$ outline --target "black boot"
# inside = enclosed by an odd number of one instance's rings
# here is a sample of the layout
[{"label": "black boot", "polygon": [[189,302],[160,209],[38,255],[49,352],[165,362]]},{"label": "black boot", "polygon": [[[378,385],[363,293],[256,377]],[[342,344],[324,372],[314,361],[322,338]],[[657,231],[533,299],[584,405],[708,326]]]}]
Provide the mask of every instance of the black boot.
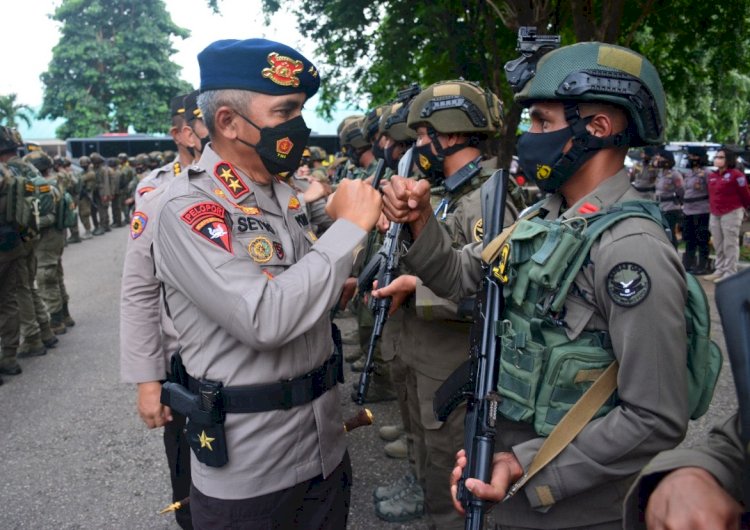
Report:
[{"label": "black boot", "polygon": [[63,318],[63,323],[64,323],[66,327],[71,327],[75,326],[75,322],[72,318],[69,312],[68,307],[68,303],[64,301],[63,306],[62,314]]},{"label": "black boot", "polygon": [[58,311],[58,312],[50,314],[50,327],[55,335],[60,335],[66,333],[66,328],[65,324],[63,320],[63,314],[62,310]]},{"label": "black boot", "polygon": [[684,252],[682,258],[682,262],[686,272],[690,273],[694,273],[695,265],[694,254],[689,254],[686,252]]},{"label": "black boot", "polygon": [[692,273],[696,275],[704,275],[712,273],[708,256],[699,256],[697,266],[693,269]]}]

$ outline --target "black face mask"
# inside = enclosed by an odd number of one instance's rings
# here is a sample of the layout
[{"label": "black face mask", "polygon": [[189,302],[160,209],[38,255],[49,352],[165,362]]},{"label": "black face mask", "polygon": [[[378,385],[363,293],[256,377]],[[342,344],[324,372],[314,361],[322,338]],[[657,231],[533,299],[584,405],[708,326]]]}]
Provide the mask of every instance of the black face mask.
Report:
[{"label": "black face mask", "polygon": [[519,138],[517,144],[519,163],[525,176],[534,182],[541,189],[546,192],[555,192],[573,175],[561,175],[553,169],[563,156],[563,150],[568,141],[572,138],[573,134],[570,126],[557,131],[545,133],[523,133]]},{"label": "black face mask", "polygon": [[432,142],[421,145],[415,145],[415,161],[417,165],[427,178],[435,182],[440,181],[444,178],[443,165],[443,159],[432,152],[431,146]]},{"label": "black face mask", "polygon": [[241,113],[236,113],[245,121],[260,131],[260,139],[257,144],[252,144],[237,137],[238,141],[256,150],[267,170],[273,174],[294,171],[299,167],[303,152],[308,141],[311,131],[306,125],[301,115],[273,127],[259,127]]},{"label": "black face mask", "polygon": [[386,167],[390,168],[394,171],[397,171],[398,165],[399,160],[394,157],[394,152],[395,148],[400,144],[397,143],[391,143],[388,147],[384,149],[384,159]]},{"label": "black face mask", "polygon": [[372,145],[371,150],[376,159],[385,159],[385,150],[380,146],[378,142],[377,142]]}]

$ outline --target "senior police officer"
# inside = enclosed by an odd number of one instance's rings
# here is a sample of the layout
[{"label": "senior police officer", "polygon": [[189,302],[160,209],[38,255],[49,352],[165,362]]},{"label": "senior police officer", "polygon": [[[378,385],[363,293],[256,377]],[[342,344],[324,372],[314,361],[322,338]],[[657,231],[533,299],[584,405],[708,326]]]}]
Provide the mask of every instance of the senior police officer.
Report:
[{"label": "senior police officer", "polygon": [[[465,485],[474,495],[487,500],[503,501],[511,486],[525,474],[553,425],[559,409],[545,403],[533,389],[542,384],[546,393],[560,387],[582,393],[596,372],[580,359],[574,362],[579,370],[554,371],[553,363],[535,365],[546,350],[539,338],[555,332],[561,343],[573,345],[589,336],[595,344],[600,367],[619,361],[617,400],[581,429],[579,435],[493,514],[503,528],[621,528],[621,500],[632,478],[655,453],[675,446],[684,436],[688,423],[685,320],[686,284],[680,260],[661,225],[648,218],[628,217],[604,230],[559,300],[563,305],[550,316],[546,299],[549,292],[538,275],[542,253],[533,257],[527,242],[539,236],[529,228],[505,234],[509,259],[490,260],[505,279],[506,309],[503,348],[508,364],[499,374],[501,399],[497,424],[497,442],[491,484],[468,478]],[[630,184],[624,165],[627,146],[660,143],[664,132],[665,96],[657,73],[650,61],[626,48],[588,41],[549,52],[537,62],[537,55],[509,64],[516,101],[529,107],[532,126],[518,141],[519,158],[525,174],[534,177],[539,187],[553,195],[537,206],[536,212],[553,232],[583,216],[642,197]],[[435,293],[455,298],[476,289],[481,278],[480,243],[453,252],[450,239],[442,233],[429,208],[427,185],[394,177],[385,196],[385,213],[395,220],[409,223],[415,240],[404,260]],[[460,452],[451,478],[453,494],[467,458]],[[553,234],[545,251],[552,260],[557,245]],[[545,386],[555,376],[561,377],[552,388]],[[653,316],[659,314],[660,326],[653,326]],[[521,329],[532,330],[522,337]]]},{"label": "senior police officer", "polygon": [[216,41],[200,53],[201,89],[199,104],[211,138],[200,160],[165,189],[153,228],[156,275],[164,283],[167,303],[180,339],[186,393],[200,392],[205,414],[188,415],[187,433],[193,454],[191,463],[192,485],[190,501],[194,527],[255,526],[286,528],[345,528],[348,511],[351,477],[336,386],[340,373],[331,335],[330,309],[335,304],[352,266],[352,251],[374,226],[380,213],[380,194],[363,182],[343,182],[329,203],[329,214],[338,219],[317,242],[300,213],[300,202],[292,189],[278,179],[277,174],[296,169],[310,132],[301,115],[302,104],[319,89],[319,72],[311,62],[289,46],[263,39]]}]

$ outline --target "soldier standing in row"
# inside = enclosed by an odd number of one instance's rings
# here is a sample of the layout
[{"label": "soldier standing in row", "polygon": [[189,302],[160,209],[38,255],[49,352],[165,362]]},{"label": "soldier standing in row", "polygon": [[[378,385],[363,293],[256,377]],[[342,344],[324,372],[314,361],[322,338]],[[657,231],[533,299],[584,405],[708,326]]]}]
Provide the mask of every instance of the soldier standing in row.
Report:
[{"label": "soldier standing in row", "polygon": [[633,187],[638,191],[645,194],[648,199],[653,200],[656,189],[656,181],[658,174],[658,169],[655,165],[654,157],[659,153],[659,146],[645,146],[641,152],[641,161],[635,164],[631,171],[631,178]]},{"label": "soldier standing in row", "polygon": [[707,152],[704,147],[690,146],[687,150],[688,165],[690,173],[685,177],[684,184],[682,238],[685,242],[685,250],[683,256],[683,264],[687,272],[698,275],[710,274],[709,245],[710,238],[709,223],[710,212],[708,190],[708,175],[705,168],[708,164]]},{"label": "soldier standing in row", "polygon": [[655,166],[659,168],[655,186],[655,197],[659,204],[660,209],[669,224],[673,246],[677,247],[677,240],[676,229],[677,225],[681,223],[682,217],[682,201],[685,192],[684,181],[682,175],[678,170],[674,169],[675,161],[673,153],[665,149],[661,149],[654,157]]},{"label": "soldier standing in row", "polygon": [[109,167],[105,163],[104,158],[98,153],[95,152],[90,154],[91,164],[91,171],[94,175],[93,204],[94,215],[98,217],[98,226],[93,230],[93,235],[102,235],[107,232],[111,231],[110,224],[109,210],[109,205],[111,201],[112,193],[111,183],[112,179],[112,173]]},{"label": "soldier standing in row", "polygon": [[[583,215],[644,197],[631,187],[624,164],[628,145],[660,144],[664,135],[665,96],[656,70],[648,60],[627,48],[587,41],[550,52],[536,62],[536,56],[523,58],[512,65],[522,73],[510,77],[517,102],[529,106],[532,128],[518,139],[518,154],[524,173],[551,195],[536,207],[537,221],[520,221],[513,232],[505,232],[508,249],[486,259],[498,268],[506,298],[498,392],[497,436],[491,484],[470,478],[465,485],[478,498],[501,502],[509,491],[514,493],[494,515],[502,528],[574,528],[621,529],[623,497],[631,480],[652,456],[681,442],[688,424],[686,305],[686,283],[680,259],[660,224],[648,218],[628,217],[603,231],[572,283],[553,303],[547,299],[555,284],[545,287],[541,267],[561,262],[547,251],[563,250],[553,235]],[[482,277],[481,242],[456,251],[431,214],[428,186],[394,176],[385,191],[385,213],[395,221],[408,222],[415,239],[404,260],[434,292],[455,300],[475,291]],[[534,475],[525,476],[548,433],[596,377],[592,366],[611,366],[617,359],[617,401],[603,408],[554,459]],[[451,480],[454,497],[466,457],[460,453]],[[575,369],[556,371],[552,357],[574,363]],[[586,340],[593,345],[585,359],[574,357]],[[532,259],[534,249],[546,239],[551,244]],[[619,87],[638,87],[638,96]],[[659,315],[660,326],[653,326],[654,315]],[[542,355],[550,356],[548,362],[540,364]]]},{"label": "soldier standing in row", "polygon": [[91,159],[84,155],[79,158],[79,164],[82,169],[82,172],[79,178],[80,180],[78,200],[79,216],[85,230],[80,239],[87,240],[93,238],[92,227],[92,223],[95,232],[98,228],[99,224],[97,213],[93,199],[96,188],[96,175],[91,166]]}]

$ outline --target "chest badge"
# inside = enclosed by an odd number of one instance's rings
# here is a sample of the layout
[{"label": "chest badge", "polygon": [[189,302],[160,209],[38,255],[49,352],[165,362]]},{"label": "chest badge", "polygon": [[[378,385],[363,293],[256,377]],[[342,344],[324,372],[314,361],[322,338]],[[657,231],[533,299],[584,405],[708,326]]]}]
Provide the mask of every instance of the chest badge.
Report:
[{"label": "chest badge", "polygon": [[613,267],[607,277],[607,291],[611,299],[618,305],[625,307],[631,307],[640,303],[648,296],[651,286],[650,278],[644,269],[640,265],[630,262],[623,262]]},{"label": "chest badge", "polygon": [[292,196],[289,201],[288,205],[288,209],[296,210],[300,208],[301,204],[297,197],[293,196]]},{"label": "chest badge", "polygon": [[242,180],[229,162],[222,161],[217,163],[214,170],[214,174],[220,182],[232,196],[233,198],[237,199],[250,192],[249,188]]},{"label": "chest badge", "polygon": [[247,246],[249,254],[254,261],[258,263],[266,263],[271,260],[274,250],[272,243],[267,237],[259,236],[252,240]]}]

